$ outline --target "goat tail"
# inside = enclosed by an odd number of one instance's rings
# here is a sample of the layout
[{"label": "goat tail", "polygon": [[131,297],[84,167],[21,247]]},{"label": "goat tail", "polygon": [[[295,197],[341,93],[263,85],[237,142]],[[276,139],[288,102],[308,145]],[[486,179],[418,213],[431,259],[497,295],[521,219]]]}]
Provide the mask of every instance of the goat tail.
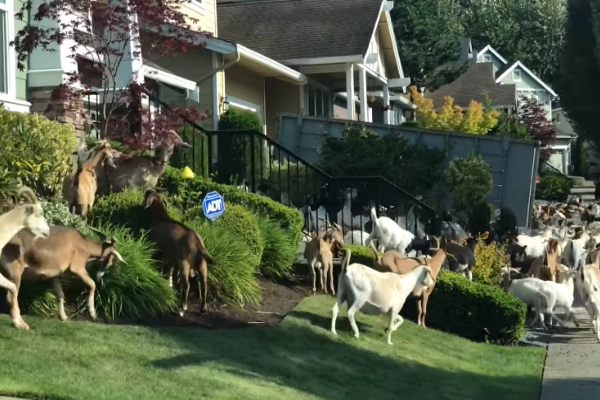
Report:
[{"label": "goat tail", "polygon": [[206,263],[213,264],[215,260],[211,257],[206,248],[202,238],[201,237],[197,232],[195,232],[200,244],[199,248],[197,250],[197,256],[198,254],[202,257],[208,262]]},{"label": "goat tail", "polygon": [[346,251],[344,257],[342,258],[341,265],[342,268],[340,278],[344,276],[346,272],[348,266],[350,262],[351,255],[351,251],[349,247],[345,249],[347,250]]}]

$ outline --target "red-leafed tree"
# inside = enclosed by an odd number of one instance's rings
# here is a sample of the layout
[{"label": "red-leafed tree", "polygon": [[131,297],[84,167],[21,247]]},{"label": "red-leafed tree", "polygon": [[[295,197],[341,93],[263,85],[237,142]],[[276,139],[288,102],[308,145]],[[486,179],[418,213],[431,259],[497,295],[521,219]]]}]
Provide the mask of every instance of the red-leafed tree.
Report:
[{"label": "red-leafed tree", "polygon": [[554,151],[549,147],[555,143],[557,133],[553,123],[547,119],[547,111],[544,104],[536,98],[521,96],[519,100],[519,107],[517,115],[519,123],[523,125],[527,130],[532,139],[536,140],[541,142],[541,155],[546,158],[550,156]]},{"label": "red-leafed tree", "polygon": [[23,20],[28,13],[32,22],[18,32],[12,44],[16,49],[18,68],[22,70],[28,57],[36,50],[55,51],[58,45],[67,46],[72,69],[65,72],[63,83],[52,92],[52,100],[64,102],[66,108],[81,113],[88,122],[92,122],[82,104],[86,101],[93,100],[97,103],[100,126],[96,126],[105,137],[121,140],[133,149],[147,149],[163,141],[182,140],[176,133],[183,123],[182,117],[195,121],[207,118],[205,114],[193,107],[177,107],[166,110],[150,112],[148,96],[156,92],[157,82],[139,68],[129,69],[132,73],[125,72],[125,64],[135,60],[138,67],[165,57],[172,57],[188,51],[198,51],[205,47],[210,34],[194,31],[191,26],[195,21],[182,12],[180,5],[190,0],[40,0],[26,0],[17,17]]}]

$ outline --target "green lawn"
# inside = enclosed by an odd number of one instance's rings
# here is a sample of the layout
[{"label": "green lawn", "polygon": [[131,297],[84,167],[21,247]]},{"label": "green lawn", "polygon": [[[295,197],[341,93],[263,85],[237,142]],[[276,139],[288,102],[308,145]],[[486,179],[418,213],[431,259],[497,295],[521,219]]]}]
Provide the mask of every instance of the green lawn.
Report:
[{"label": "green lawn", "polygon": [[22,395],[42,399],[112,400],[239,399],[326,399],[330,400],[399,399],[422,400],[508,399],[533,400],[538,398],[544,350],[539,348],[512,348],[473,343],[458,337],[420,328],[408,321],[395,332],[393,347],[384,343],[384,317],[357,316],[362,338],[352,338],[344,307],[338,319],[338,337],[333,337],[328,330],[333,298],[318,296],[304,300],[278,327],[259,327],[240,330],[159,329],[80,322],[66,322],[26,317],[32,329],[28,332],[18,331],[10,326],[7,316],[0,316],[0,395]]}]

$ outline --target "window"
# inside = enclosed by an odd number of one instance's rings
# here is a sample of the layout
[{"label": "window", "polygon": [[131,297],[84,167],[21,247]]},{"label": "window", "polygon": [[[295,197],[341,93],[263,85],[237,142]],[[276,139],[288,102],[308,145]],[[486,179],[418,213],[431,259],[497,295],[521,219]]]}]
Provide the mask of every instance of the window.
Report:
[{"label": "window", "polygon": [[328,117],[331,113],[331,106],[330,94],[329,92],[313,86],[308,85],[307,94],[307,108],[309,116],[324,117]]},{"label": "window", "polygon": [[513,82],[521,82],[521,70],[517,69],[516,69],[512,71],[512,78]]},{"label": "window", "polygon": [[205,8],[204,1],[202,0],[190,0],[189,2],[185,3],[189,8],[193,10],[202,14],[206,13],[205,12]]},{"label": "window", "polygon": [[484,54],[483,57],[483,62],[492,62],[492,59],[490,54]]},{"label": "window", "polygon": [[13,13],[13,7],[12,0],[0,0],[0,95],[13,95],[13,87],[11,64],[8,60],[14,60],[14,54],[11,58],[11,49],[9,45],[10,40],[8,39],[14,36],[12,23],[14,18]]}]

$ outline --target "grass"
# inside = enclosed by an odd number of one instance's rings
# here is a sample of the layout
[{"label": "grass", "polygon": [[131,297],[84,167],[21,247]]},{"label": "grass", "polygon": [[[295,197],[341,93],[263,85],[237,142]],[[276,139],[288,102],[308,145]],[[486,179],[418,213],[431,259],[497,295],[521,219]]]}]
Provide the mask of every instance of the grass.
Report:
[{"label": "grass", "polygon": [[275,327],[260,327],[238,330],[206,330],[187,328],[149,328],[82,322],[68,322],[28,317],[32,331],[24,332],[11,328],[7,316],[0,317],[0,395],[20,395],[35,399],[119,400],[124,399],[149,400],[210,398],[215,400],[236,399],[325,399],[329,400],[398,399],[424,400],[507,399],[532,400],[538,398],[544,349],[531,347],[503,347],[475,343],[430,329],[424,330],[407,321],[394,335],[394,347],[384,343],[384,318],[359,315],[358,321],[362,334],[359,340],[352,337],[344,311],[338,321],[338,338],[329,334],[331,297],[319,296],[303,300],[281,324]]}]

